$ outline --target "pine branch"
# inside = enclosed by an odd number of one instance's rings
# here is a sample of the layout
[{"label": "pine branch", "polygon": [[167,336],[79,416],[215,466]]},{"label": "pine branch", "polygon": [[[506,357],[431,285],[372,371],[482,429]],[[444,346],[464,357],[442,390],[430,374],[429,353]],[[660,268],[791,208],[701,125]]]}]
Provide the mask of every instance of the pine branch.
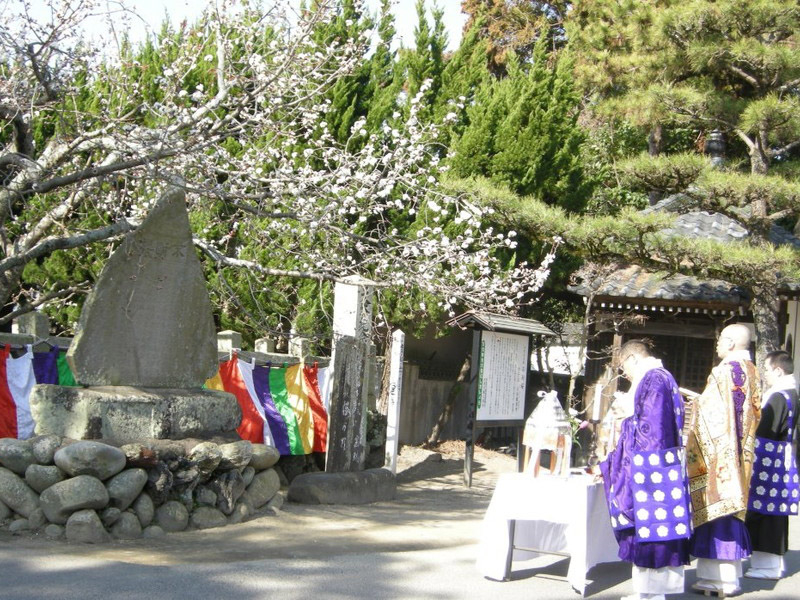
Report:
[{"label": "pine branch", "polygon": [[788,153],[794,149],[800,146],[800,140],[796,140],[789,143],[780,148],[774,149],[771,153],[772,156],[779,156],[784,155]]},{"label": "pine branch", "polygon": [[740,68],[732,64],[728,64],[726,68],[733,73],[746,81],[750,84],[757,89],[762,89],[762,85],[759,79]]}]

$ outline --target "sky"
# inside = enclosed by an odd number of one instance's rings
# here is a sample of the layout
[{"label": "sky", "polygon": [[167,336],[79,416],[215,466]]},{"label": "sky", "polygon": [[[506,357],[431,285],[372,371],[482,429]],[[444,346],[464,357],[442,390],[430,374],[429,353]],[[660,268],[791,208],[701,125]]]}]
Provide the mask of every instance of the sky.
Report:
[{"label": "sky", "polygon": [[[147,20],[151,28],[157,30],[167,11],[173,23],[179,23],[185,18],[190,21],[197,17],[208,3],[201,0],[127,0],[126,3]],[[415,6],[416,0],[395,0],[394,13],[396,18],[397,44],[401,44],[405,47],[413,46],[414,29],[416,25],[416,13]],[[454,50],[460,42],[462,28],[467,17],[460,12],[461,0],[438,0],[438,5],[444,8],[444,23],[448,33],[449,43],[448,48]],[[381,0],[367,0],[367,5],[373,12],[377,13]],[[435,0],[425,0],[429,10]]]}]

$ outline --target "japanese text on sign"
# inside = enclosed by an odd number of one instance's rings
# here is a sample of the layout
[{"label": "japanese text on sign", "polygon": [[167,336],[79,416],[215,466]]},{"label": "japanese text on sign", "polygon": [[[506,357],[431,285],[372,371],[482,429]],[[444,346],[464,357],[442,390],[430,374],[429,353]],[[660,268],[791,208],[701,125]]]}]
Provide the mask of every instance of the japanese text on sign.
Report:
[{"label": "japanese text on sign", "polygon": [[477,397],[477,410],[476,417],[478,421],[505,420],[524,420],[526,382],[528,369],[528,336],[483,331],[481,341],[480,364]]}]

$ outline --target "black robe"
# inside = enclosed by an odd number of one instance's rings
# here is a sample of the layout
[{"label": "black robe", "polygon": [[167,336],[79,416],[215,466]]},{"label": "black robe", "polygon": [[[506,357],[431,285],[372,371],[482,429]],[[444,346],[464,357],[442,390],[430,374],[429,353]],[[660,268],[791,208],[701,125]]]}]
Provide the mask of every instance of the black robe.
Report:
[{"label": "black robe", "polygon": [[[745,521],[751,540],[753,550],[780,555],[784,555],[788,549],[789,525],[788,516],[768,515],[747,511]],[[784,442],[788,437],[788,412],[786,399],[782,393],[776,392],[771,395],[762,409],[761,417],[755,436]],[[793,410],[793,432],[792,436],[795,452],[795,460],[800,459],[800,442],[800,414],[798,414],[798,394],[796,390],[786,390],[792,402]]]}]

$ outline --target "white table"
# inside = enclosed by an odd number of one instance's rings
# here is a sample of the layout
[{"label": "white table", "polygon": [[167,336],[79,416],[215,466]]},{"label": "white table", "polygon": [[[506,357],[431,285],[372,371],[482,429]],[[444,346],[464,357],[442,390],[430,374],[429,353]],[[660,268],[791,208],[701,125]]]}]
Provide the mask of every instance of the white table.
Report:
[{"label": "white table", "polygon": [[587,571],[599,563],[618,561],[618,545],[612,531],[602,484],[589,475],[573,475],[566,477],[543,475],[536,478],[524,473],[508,473],[500,477],[483,521],[478,560],[478,568],[485,577],[498,580],[509,579],[512,560],[527,560],[541,554],[556,554],[570,557],[567,580],[580,594],[584,595]]}]

